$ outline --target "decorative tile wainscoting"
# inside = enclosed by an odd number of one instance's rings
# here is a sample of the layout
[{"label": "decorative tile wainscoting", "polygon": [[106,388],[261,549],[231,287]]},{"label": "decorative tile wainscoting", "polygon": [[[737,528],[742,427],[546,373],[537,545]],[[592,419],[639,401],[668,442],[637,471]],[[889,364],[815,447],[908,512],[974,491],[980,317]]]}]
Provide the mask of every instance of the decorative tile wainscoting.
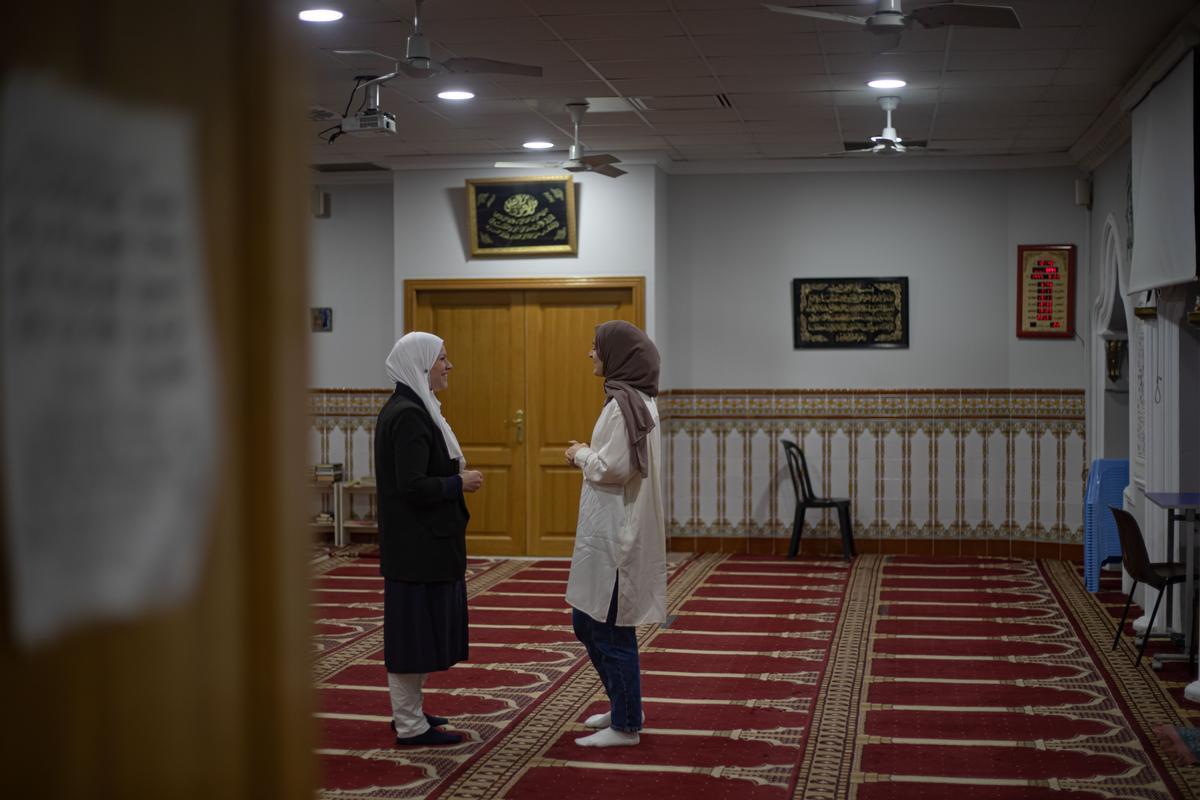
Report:
[{"label": "decorative tile wainscoting", "polygon": [[388,389],[357,389],[324,388],[309,390],[309,413],[311,421],[309,450],[312,463],[343,463],[345,472],[344,479],[348,481],[373,475],[373,445],[375,424],[379,412],[393,391]]},{"label": "decorative tile wainscoting", "polygon": [[[792,438],[804,449],[818,495],[850,497],[856,539],[866,551],[1081,556],[1085,441],[1084,392],[1077,390],[671,390],[659,399],[665,435],[668,532],[675,545],[691,549],[733,549],[754,552],[782,552],[781,539],[790,535],[795,503],[780,438]],[[833,512],[810,511],[806,517],[805,546],[818,552],[841,552]]]},{"label": "decorative tile wainscoting", "polygon": [[[779,438],[792,438],[804,448],[817,493],[851,498],[856,540],[863,551],[1082,557],[1082,499],[1085,463],[1084,393],[1080,390],[670,390],[659,398],[664,440],[668,533],[675,549],[784,553],[795,505]],[[311,456],[315,463],[343,462],[347,481],[371,475],[375,417],[391,392],[385,389],[315,389],[310,392]],[[809,511],[803,544],[808,552],[841,552],[835,519],[830,512]]]}]

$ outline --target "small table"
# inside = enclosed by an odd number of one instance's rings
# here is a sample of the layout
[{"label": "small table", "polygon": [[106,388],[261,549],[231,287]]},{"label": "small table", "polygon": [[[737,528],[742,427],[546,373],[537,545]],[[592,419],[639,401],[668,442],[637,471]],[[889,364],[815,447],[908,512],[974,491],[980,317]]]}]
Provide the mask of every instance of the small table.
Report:
[{"label": "small table", "polygon": [[[1182,520],[1186,532],[1185,561],[1187,568],[1183,599],[1184,639],[1184,654],[1161,654],[1153,658],[1159,664],[1165,661],[1190,660],[1191,649],[1196,621],[1193,617],[1193,604],[1191,600],[1195,589],[1193,575],[1195,569],[1196,529],[1197,515],[1200,510],[1200,492],[1146,492],[1145,498],[1168,512],[1167,560],[1175,560],[1175,523]],[[1168,622],[1171,618],[1172,589],[1168,589],[1167,608]],[[1194,698],[1188,695],[1188,699],[1200,699],[1200,681],[1188,686],[1189,693],[1193,685],[1197,687]]]}]

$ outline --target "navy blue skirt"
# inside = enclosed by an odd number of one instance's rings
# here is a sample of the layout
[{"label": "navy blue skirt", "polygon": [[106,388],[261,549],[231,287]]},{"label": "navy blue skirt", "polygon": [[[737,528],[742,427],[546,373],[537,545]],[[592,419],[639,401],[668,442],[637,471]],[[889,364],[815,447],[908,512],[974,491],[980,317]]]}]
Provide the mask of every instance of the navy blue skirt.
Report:
[{"label": "navy blue skirt", "polygon": [[468,659],[468,617],[465,581],[418,583],[385,579],[384,640],[384,655],[387,671],[391,673],[423,673],[447,670],[457,662]]}]

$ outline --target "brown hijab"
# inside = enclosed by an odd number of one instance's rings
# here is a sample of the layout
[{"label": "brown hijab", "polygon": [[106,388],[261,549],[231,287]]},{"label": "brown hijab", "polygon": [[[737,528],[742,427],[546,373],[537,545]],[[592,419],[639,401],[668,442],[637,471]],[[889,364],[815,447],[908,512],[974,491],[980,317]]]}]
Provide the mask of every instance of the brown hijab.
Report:
[{"label": "brown hijab", "polygon": [[635,467],[644,478],[648,476],[648,451],[647,436],[655,425],[652,415],[637,393],[639,391],[651,397],[657,397],[660,365],[660,357],[656,346],[641,329],[625,321],[615,320],[599,324],[595,330],[595,347],[603,365],[604,388],[607,399],[616,401],[622,413]]}]

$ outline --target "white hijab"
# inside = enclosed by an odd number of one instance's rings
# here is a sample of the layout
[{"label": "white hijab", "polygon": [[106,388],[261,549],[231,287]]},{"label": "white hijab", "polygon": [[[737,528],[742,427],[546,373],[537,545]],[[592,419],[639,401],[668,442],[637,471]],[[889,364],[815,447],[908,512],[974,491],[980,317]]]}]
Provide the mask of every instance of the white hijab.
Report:
[{"label": "white hijab", "polygon": [[436,362],[445,342],[440,337],[423,332],[409,332],[397,341],[385,362],[388,375],[392,380],[405,385],[420,397],[426,409],[442,432],[450,457],[459,459],[460,470],[465,464],[465,458],[457,438],[441,412],[441,405],[430,388],[429,373]]}]

